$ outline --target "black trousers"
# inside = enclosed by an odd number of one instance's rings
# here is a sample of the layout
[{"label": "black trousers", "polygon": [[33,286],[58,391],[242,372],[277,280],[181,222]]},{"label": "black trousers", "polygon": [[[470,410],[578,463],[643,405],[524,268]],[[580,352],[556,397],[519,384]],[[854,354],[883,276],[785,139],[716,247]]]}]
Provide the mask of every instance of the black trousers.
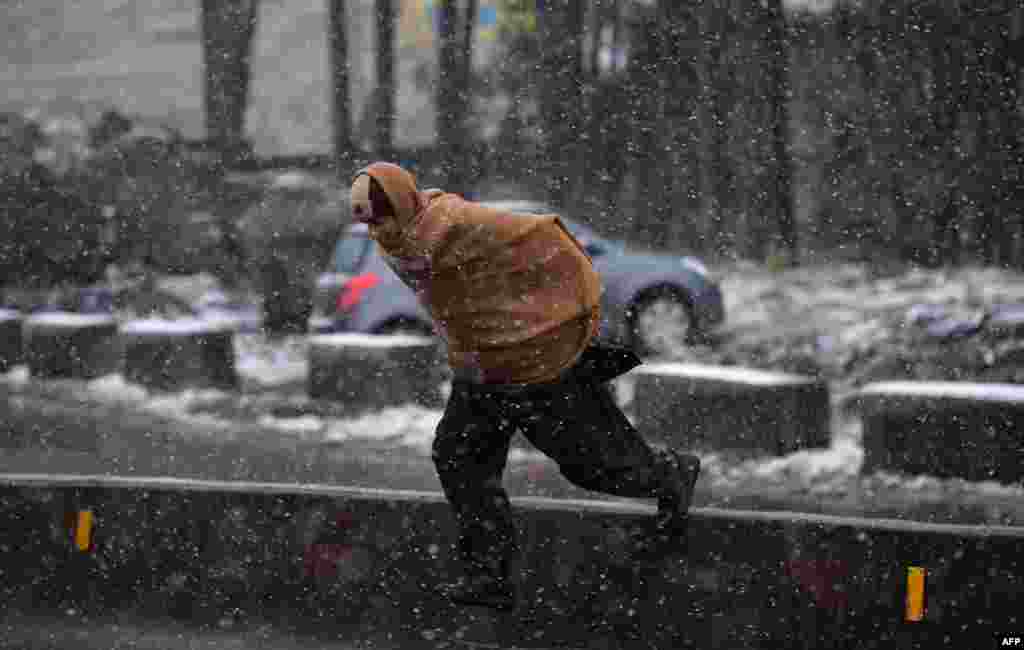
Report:
[{"label": "black trousers", "polygon": [[630,498],[655,498],[662,482],[661,458],[644,440],[616,404],[605,377],[586,370],[586,363],[579,364],[554,383],[525,386],[490,386],[456,380],[433,444],[433,460],[447,499],[453,509],[458,526],[458,551],[470,570],[505,575],[509,561],[518,550],[509,499],[502,482],[511,440],[515,432],[521,432],[535,447],[557,462],[563,475],[574,484],[588,490]]}]

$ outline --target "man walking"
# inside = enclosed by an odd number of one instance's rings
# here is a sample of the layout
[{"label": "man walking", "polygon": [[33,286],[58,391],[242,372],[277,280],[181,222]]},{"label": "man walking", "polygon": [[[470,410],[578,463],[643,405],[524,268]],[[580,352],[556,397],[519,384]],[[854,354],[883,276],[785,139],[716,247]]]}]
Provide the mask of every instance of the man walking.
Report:
[{"label": "man walking", "polygon": [[501,481],[512,437],[518,430],[537,448],[556,461],[565,478],[585,489],[625,497],[658,499],[657,537],[681,544],[700,464],[695,456],[651,449],[616,405],[606,382],[640,363],[633,354],[593,344],[600,317],[600,280],[585,252],[556,215],[525,215],[491,209],[439,190],[419,191],[414,176],[395,164],[375,163],[357,173],[350,192],[353,219],[365,223],[391,268],[410,286],[430,313],[448,349],[448,359],[454,373],[452,391],[433,444],[433,460],[458,526],[458,549],[467,571],[443,591],[454,602],[507,609],[516,606],[509,564],[518,551],[510,503]]}]

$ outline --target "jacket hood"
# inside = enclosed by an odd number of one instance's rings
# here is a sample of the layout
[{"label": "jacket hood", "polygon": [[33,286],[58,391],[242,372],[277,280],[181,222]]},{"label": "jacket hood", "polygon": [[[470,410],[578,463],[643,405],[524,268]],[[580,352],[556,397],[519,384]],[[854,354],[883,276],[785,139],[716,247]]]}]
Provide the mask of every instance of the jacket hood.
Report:
[{"label": "jacket hood", "polygon": [[417,187],[415,176],[398,165],[382,162],[378,162],[370,165],[358,172],[352,186],[352,205],[354,210],[357,205],[367,206],[370,202],[368,177],[374,179],[384,191],[395,214],[393,218],[385,219],[382,223],[369,225],[370,235],[386,249],[395,254],[402,250],[423,209],[423,200]]}]

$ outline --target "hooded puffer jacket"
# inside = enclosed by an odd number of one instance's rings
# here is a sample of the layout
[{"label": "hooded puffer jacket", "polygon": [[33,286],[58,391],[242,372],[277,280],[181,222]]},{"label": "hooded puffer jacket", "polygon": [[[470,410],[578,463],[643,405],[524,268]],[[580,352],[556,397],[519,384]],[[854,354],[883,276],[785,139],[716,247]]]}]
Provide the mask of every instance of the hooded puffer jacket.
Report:
[{"label": "hooded puffer jacket", "polygon": [[390,267],[413,289],[432,316],[448,346],[449,362],[458,377],[488,384],[531,384],[552,381],[576,362],[595,335],[599,323],[600,279],[583,249],[556,215],[526,215],[492,209],[438,190],[418,191],[414,176],[396,165],[377,163],[360,172],[353,187],[353,205],[366,200],[364,174],[376,180],[387,195],[397,217],[369,227],[371,236],[378,242]]}]

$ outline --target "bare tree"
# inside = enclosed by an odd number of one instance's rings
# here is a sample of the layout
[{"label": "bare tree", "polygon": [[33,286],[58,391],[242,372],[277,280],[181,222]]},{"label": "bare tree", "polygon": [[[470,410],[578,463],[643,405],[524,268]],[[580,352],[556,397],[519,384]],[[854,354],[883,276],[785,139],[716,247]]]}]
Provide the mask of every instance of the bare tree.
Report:
[{"label": "bare tree", "polygon": [[436,94],[438,143],[441,151],[441,161],[440,180],[446,188],[456,191],[460,190],[454,184],[458,176],[454,168],[457,163],[454,152],[460,141],[459,124],[461,118],[458,91],[459,67],[458,63],[457,12],[455,0],[440,0],[437,6],[438,16],[438,41],[439,77]]},{"label": "bare tree", "polygon": [[244,124],[249,92],[251,47],[258,19],[258,0],[201,0],[201,25],[205,74],[205,107],[207,136],[227,163],[242,154],[244,147]]},{"label": "bare tree", "polygon": [[782,0],[772,0],[768,8],[769,21],[768,42],[770,57],[768,64],[770,95],[768,102],[769,119],[772,144],[771,177],[772,181],[769,191],[769,208],[777,230],[777,236],[788,253],[790,262],[797,263],[799,253],[798,234],[795,219],[792,192],[792,177],[793,169],[789,148],[790,144],[789,99],[790,95],[789,84],[790,50],[787,23]]},{"label": "bare tree", "polygon": [[349,86],[349,68],[346,5],[346,0],[329,0],[329,29],[328,36],[333,102],[332,109],[334,158],[337,174],[347,176],[349,171],[347,168],[351,162],[353,145],[352,136],[351,98]]},{"label": "bare tree", "polygon": [[539,89],[540,116],[544,131],[542,148],[543,174],[549,199],[562,206],[571,199],[573,190],[580,182],[573,179],[577,148],[583,131],[580,108],[583,104],[582,79],[582,39],[584,24],[583,0],[536,0],[536,12],[540,36],[542,80]]},{"label": "bare tree", "polygon": [[473,60],[476,19],[479,9],[478,0],[466,0],[463,12],[459,13],[459,3],[455,0],[442,0],[438,7],[439,67],[439,80],[436,99],[437,105],[437,128],[441,153],[441,176],[446,188],[456,192],[464,192],[469,189],[473,175],[472,162],[472,136],[468,127],[473,108]]},{"label": "bare tree", "polygon": [[394,127],[396,92],[396,82],[395,78],[396,62],[395,41],[396,21],[395,0],[376,0],[377,70],[377,87],[374,148],[376,156],[387,161],[394,157]]}]

